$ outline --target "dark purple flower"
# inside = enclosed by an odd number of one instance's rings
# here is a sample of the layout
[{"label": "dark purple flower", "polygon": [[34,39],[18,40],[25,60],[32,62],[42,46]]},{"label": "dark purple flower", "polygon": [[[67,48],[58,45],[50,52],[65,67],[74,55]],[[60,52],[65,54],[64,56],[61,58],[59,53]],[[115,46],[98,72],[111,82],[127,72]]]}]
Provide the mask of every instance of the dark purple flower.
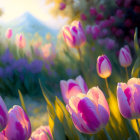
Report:
[{"label": "dark purple flower", "polygon": [[29,71],[30,71],[35,74],[41,72],[43,66],[43,62],[41,60],[37,60],[37,59],[33,61],[29,64]]}]

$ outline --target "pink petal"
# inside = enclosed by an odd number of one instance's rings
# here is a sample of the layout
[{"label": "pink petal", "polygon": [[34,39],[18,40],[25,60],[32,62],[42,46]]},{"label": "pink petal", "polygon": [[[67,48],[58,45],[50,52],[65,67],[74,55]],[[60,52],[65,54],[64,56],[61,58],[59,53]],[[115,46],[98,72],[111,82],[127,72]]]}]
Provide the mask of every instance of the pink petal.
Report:
[{"label": "pink petal", "polygon": [[98,130],[100,126],[100,122],[98,116],[97,107],[95,105],[89,98],[85,97],[86,98],[81,99],[78,105],[78,111],[81,115],[83,120],[85,121],[87,125],[93,132]]},{"label": "pink petal", "polygon": [[121,113],[123,117],[128,118],[128,119],[132,117],[131,114],[131,112],[130,107],[128,103],[127,98],[121,87],[121,85],[122,84],[118,83],[117,90],[117,96],[118,104],[120,112]]},{"label": "pink petal", "polygon": [[86,83],[82,77],[83,76],[78,76],[76,79],[76,81],[80,87],[82,91],[82,93],[87,93],[88,92],[88,88]]}]

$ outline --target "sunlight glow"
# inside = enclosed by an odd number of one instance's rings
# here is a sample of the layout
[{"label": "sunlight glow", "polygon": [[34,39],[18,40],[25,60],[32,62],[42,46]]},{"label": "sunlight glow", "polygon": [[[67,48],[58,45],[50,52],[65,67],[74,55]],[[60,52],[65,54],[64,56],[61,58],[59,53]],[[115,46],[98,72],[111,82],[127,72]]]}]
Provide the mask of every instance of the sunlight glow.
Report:
[{"label": "sunlight glow", "polygon": [[21,16],[24,13],[28,11],[29,12],[34,16],[45,23],[48,26],[52,28],[58,29],[60,28],[66,23],[67,19],[63,19],[62,17],[55,18],[50,15],[49,12],[50,9],[53,5],[53,3],[48,5],[46,5],[45,0],[0,0],[0,8],[2,8],[3,12],[4,12],[2,16],[0,17],[0,21],[7,22],[16,18],[17,17]]}]

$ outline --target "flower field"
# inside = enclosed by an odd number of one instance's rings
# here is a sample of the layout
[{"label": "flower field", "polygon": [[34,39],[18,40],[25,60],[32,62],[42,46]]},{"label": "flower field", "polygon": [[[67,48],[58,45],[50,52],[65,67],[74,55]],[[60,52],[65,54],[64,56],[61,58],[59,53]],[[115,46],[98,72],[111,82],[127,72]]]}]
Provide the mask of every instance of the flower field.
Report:
[{"label": "flower field", "polygon": [[[28,7],[31,3],[35,6],[43,3],[40,14],[32,14],[31,8],[25,10],[26,12],[9,24],[8,22],[3,24],[0,20],[0,111],[0,140],[139,140],[140,138],[140,72],[140,1],[138,0],[56,0],[42,0],[42,3],[38,0],[31,2],[26,4],[22,7]],[[43,8],[45,13],[45,8],[49,9],[46,19],[49,19],[46,24],[35,17],[40,17]],[[6,11],[0,7],[0,19],[6,15]],[[55,20],[58,25],[54,25]],[[54,21],[48,21],[52,18]]]}]

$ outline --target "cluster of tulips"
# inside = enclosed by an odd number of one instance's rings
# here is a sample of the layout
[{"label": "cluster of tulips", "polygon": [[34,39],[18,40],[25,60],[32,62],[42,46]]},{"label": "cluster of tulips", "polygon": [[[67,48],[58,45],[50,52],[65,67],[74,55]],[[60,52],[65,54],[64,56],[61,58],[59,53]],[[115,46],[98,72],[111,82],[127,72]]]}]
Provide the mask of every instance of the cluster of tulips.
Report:
[{"label": "cluster of tulips", "polygon": [[[110,111],[108,103],[102,90],[98,86],[88,89],[87,85],[82,76],[78,76],[75,80],[71,79],[67,81],[63,80],[60,81],[60,86],[63,99],[66,105],[66,108],[71,116],[74,125],[81,133],[90,134],[94,134],[98,132],[103,129],[107,132],[105,129],[110,117]],[[36,140],[42,140],[53,139],[53,135],[51,133],[49,126],[42,126],[36,130],[31,134],[31,124],[29,119],[27,115],[23,109],[19,106],[15,106],[8,111],[4,102],[0,96],[0,139],[7,140],[29,140],[27,139]],[[132,78],[128,80],[127,83],[118,83],[117,88],[117,97],[118,105],[120,112],[124,118],[129,119],[136,119],[140,118],[140,78]],[[63,36],[65,41],[68,46],[72,48],[76,48],[81,57],[80,47],[84,46],[86,42],[86,38],[84,30],[80,22],[75,20],[70,26],[68,25],[63,28]],[[97,58],[97,72],[100,77],[105,79],[109,95],[110,94],[107,79],[112,73],[112,68],[111,63],[109,59],[106,55],[102,55]],[[125,68],[127,77],[128,76],[127,67],[131,65],[132,61],[131,54],[129,48],[126,44],[119,52],[119,61],[121,66]],[[112,138],[108,135],[107,135],[108,139]],[[137,123],[138,125],[138,120]]]},{"label": "cluster of tulips", "polygon": [[[99,87],[92,87],[92,88],[88,90],[87,86],[84,80],[81,76],[79,76],[74,80],[71,79],[67,81],[62,80],[60,83],[61,91],[64,102],[66,103],[66,107],[70,114],[72,118],[73,122],[75,126],[79,131],[83,133],[92,134],[96,133],[100,130],[105,127],[108,122],[110,114],[109,106],[105,97],[103,93]],[[124,47],[120,49],[119,54],[119,61],[121,66],[125,68],[128,82],[126,83],[118,83],[117,88],[117,96],[118,104],[120,112],[124,118],[129,119],[135,119],[140,118],[140,101],[139,103],[140,97],[140,79],[138,78],[132,78],[128,80],[128,76],[127,67],[131,65],[132,61],[132,57],[128,46],[126,44]],[[78,49],[85,44],[86,40],[85,34],[81,24],[77,21],[75,21],[70,25],[72,26],[65,26],[63,29],[63,36],[65,41],[68,46],[74,48]],[[112,68],[111,63],[109,59],[106,55],[102,55],[97,58],[97,67],[96,65],[98,75],[106,80],[106,85],[108,90],[109,89],[107,79],[111,74],[112,72]]]},{"label": "cluster of tulips", "polygon": [[[56,51],[54,46],[53,43],[47,43],[43,45],[43,42],[39,39],[33,42],[31,42],[31,46],[33,47],[33,50],[36,56],[40,58],[43,58],[43,60],[47,60],[46,59],[50,61],[51,61],[55,58],[56,54]],[[16,46],[22,50],[27,46],[27,42],[25,41],[27,41],[23,33],[19,33],[21,34],[17,34],[15,38],[15,42]],[[13,30],[10,28],[9,27],[6,31],[5,36],[9,41],[12,37],[13,35]],[[26,52],[26,56],[30,58],[33,55],[31,51],[29,50],[27,51]],[[47,40],[47,37],[46,38]]]},{"label": "cluster of tulips", "polygon": [[49,126],[41,126],[38,128],[33,132],[32,132],[31,128],[31,124],[28,116],[22,108],[21,106],[15,105],[8,111],[6,106],[2,98],[0,96],[0,140],[29,140],[27,139],[34,140],[43,140],[52,139],[52,134],[51,134]]}]

